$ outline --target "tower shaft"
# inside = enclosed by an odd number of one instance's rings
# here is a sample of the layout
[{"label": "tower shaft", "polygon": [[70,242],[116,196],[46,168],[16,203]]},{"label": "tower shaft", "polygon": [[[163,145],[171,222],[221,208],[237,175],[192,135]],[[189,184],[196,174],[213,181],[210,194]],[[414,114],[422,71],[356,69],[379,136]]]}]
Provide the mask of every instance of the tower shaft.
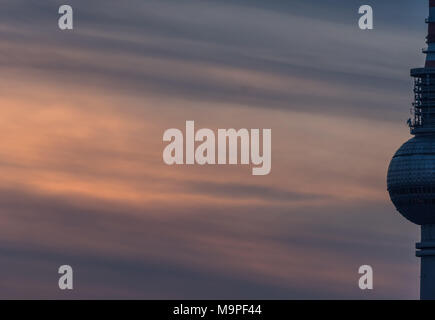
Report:
[{"label": "tower shaft", "polygon": [[420,273],[420,298],[423,300],[435,300],[435,224],[427,224],[421,226],[421,242],[416,244],[417,251],[416,256],[421,258]]}]

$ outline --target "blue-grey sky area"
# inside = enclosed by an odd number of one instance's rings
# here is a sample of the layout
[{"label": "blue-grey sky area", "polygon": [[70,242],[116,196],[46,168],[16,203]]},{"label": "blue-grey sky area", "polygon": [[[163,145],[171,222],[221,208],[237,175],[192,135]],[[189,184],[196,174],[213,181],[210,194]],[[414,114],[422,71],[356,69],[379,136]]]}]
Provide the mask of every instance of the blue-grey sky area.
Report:
[{"label": "blue-grey sky area", "polygon": [[[355,299],[418,298],[419,264],[413,249],[419,239],[418,228],[400,216],[389,201],[385,179],[388,163],[397,148],[410,137],[406,125],[412,100],[412,83],[408,69],[424,65],[421,49],[425,46],[427,1],[285,0],[194,0],[68,1],[74,10],[74,31],[59,31],[57,10],[64,1],[0,0],[0,137],[0,268],[0,298],[197,298]],[[166,167],[162,161],[162,133],[170,127],[183,128],[186,120],[194,120],[199,126],[211,128],[273,128],[272,173],[266,177],[253,177],[243,167]],[[57,268],[66,263],[74,268],[74,292],[59,291]],[[358,266],[369,263],[374,269],[374,291],[361,291],[358,287]],[[369,3],[374,9],[374,31],[358,29],[358,7]]]}]

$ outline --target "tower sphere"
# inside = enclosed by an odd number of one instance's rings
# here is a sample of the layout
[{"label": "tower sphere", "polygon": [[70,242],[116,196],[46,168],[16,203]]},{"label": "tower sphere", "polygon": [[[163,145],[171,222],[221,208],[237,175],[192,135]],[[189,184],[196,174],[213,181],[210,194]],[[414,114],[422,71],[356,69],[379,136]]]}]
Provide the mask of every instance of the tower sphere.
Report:
[{"label": "tower sphere", "polygon": [[435,224],[435,134],[422,134],[414,137],[402,145],[393,157],[388,170],[387,181],[388,190],[392,201],[398,211],[409,220],[418,225],[431,224]]}]

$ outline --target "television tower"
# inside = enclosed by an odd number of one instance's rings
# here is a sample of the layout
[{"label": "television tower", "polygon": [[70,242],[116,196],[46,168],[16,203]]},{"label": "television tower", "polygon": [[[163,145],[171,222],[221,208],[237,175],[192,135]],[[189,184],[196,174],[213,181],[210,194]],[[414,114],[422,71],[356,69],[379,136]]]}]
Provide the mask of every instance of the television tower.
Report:
[{"label": "television tower", "polygon": [[411,110],[412,116],[408,121],[411,133],[415,136],[401,146],[392,159],[388,170],[387,183],[390,197],[396,208],[404,217],[416,224],[421,226],[421,242],[416,244],[416,256],[421,258],[420,299],[435,299],[435,0],[429,0],[429,17],[425,20],[428,25],[427,48],[422,50],[426,55],[425,68],[411,69],[411,75],[414,79],[414,102]]}]

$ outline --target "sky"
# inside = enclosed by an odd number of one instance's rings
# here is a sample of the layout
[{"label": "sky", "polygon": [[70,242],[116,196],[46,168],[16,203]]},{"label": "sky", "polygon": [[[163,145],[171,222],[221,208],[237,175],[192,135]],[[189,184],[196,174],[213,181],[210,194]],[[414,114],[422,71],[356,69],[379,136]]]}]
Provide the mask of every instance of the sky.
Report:
[{"label": "sky", "polygon": [[[424,65],[421,48],[425,46],[427,6],[426,1],[278,0],[129,0],[69,0],[74,10],[74,31],[60,31],[57,25],[59,7],[64,1],[0,0],[0,299],[62,299],[418,299],[419,262],[415,255],[415,244],[419,239],[419,229],[396,212],[385,189],[388,163],[399,146],[411,137],[406,125],[412,100],[412,82],[408,69]],[[197,128],[272,128],[272,172],[266,176],[252,176],[248,166],[166,166],[162,159],[164,130],[171,128],[183,129],[187,120],[194,120]],[[74,267],[74,291],[59,291],[57,269],[64,264]],[[363,31],[358,28],[358,8],[365,3],[374,6],[374,30]],[[358,289],[358,267],[367,264],[374,269],[374,291]]]}]

